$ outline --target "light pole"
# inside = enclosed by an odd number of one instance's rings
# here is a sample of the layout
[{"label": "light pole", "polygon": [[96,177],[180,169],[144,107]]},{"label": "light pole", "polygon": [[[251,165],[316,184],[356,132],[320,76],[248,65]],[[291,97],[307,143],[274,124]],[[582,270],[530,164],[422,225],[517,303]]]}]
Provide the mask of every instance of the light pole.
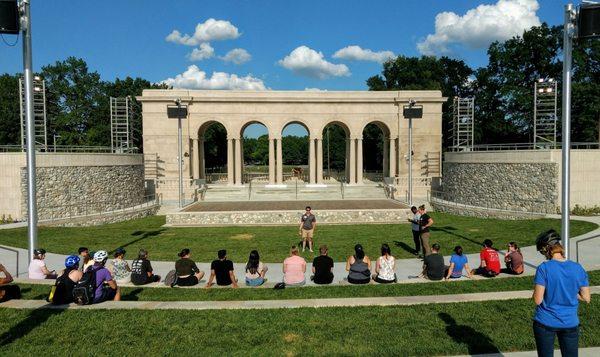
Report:
[{"label": "light pole", "polygon": [[181,99],[177,98],[175,101],[178,111],[177,117],[178,123],[178,207],[182,209],[183,181],[182,157],[182,140],[181,105]]},{"label": "light pole", "polygon": [[416,105],[416,101],[412,99],[409,99],[409,104],[403,107],[403,117],[409,120],[409,133],[408,144],[409,148],[408,157],[408,203],[412,206],[413,189],[412,174],[412,158],[413,154],[412,139],[412,120],[422,118],[423,112],[423,107],[420,105]]}]

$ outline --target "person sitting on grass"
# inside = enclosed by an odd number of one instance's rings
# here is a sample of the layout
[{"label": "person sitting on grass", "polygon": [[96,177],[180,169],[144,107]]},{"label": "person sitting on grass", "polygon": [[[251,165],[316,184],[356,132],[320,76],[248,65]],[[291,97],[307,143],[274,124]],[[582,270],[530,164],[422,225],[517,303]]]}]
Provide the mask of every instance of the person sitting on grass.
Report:
[{"label": "person sitting on grass", "polygon": [[500,263],[499,256],[496,250],[492,247],[493,243],[490,239],[486,239],[483,243],[483,248],[480,253],[480,258],[481,262],[479,268],[472,271],[472,274],[481,275],[485,277],[493,277],[497,276],[500,272]]},{"label": "person sitting on grass", "polygon": [[354,284],[368,284],[371,279],[370,266],[371,268],[371,262],[368,256],[366,256],[363,248],[361,244],[356,244],[354,248],[355,254],[347,258],[346,265],[346,269],[349,273],[347,279],[349,283]]},{"label": "person sitting on grass", "polygon": [[440,245],[436,243],[431,246],[431,254],[425,256],[423,266],[423,270],[419,277],[425,278],[433,281],[437,281],[441,280],[445,277],[446,269],[443,256],[440,253],[439,255]]},{"label": "person sitting on grass", "polygon": [[381,256],[377,259],[376,264],[376,274],[373,275],[373,280],[381,284],[392,283],[396,282],[395,265],[395,258],[391,254],[391,250],[388,244],[384,243],[381,248]]},{"label": "person sitting on grass", "polygon": [[463,254],[463,248],[460,246],[456,246],[454,249],[454,253],[450,259],[450,264],[445,278],[446,280],[451,279],[456,279],[461,277],[463,270],[465,270],[468,278],[472,278],[471,270],[468,264],[467,256]]},{"label": "person sitting on grass", "polygon": [[321,245],[319,248],[320,255],[314,258],[312,265],[312,271],[313,275],[311,278],[315,284],[328,284],[332,283],[334,276],[332,270],[334,266],[334,262],[332,258],[328,256],[328,247],[325,245]]},{"label": "person sitting on grass", "polygon": [[31,279],[56,279],[57,275],[55,271],[49,271],[44,261],[46,253],[45,249],[34,249],[34,256],[29,266],[28,271],[28,277]]},{"label": "person sitting on grass", "polygon": [[302,257],[298,256],[299,250],[297,246],[293,245],[290,251],[290,256],[285,259],[283,263],[284,283],[288,286],[301,286],[305,284],[306,261]]},{"label": "person sitting on grass", "polygon": [[236,278],[234,274],[234,269],[233,262],[227,259],[227,253],[224,249],[218,251],[218,259],[213,261],[211,264],[211,274],[206,285],[206,289],[212,287],[214,281],[216,278],[216,284],[220,286],[227,286],[231,285],[234,289],[238,287]]},{"label": "person sitting on grass", "polygon": [[175,268],[177,279],[169,285],[188,286],[193,286],[198,284],[200,280],[204,277],[205,273],[199,270],[195,262],[190,258],[191,254],[190,249],[186,248],[181,250],[181,252],[177,255],[181,258],[175,262]]},{"label": "person sitting on grass", "polygon": [[507,268],[502,271],[508,274],[521,275],[524,271],[524,265],[523,256],[516,242],[510,242],[508,245],[508,251],[505,255],[504,260]]},{"label": "person sitting on grass", "polygon": [[114,253],[114,258],[109,266],[109,270],[117,283],[118,284],[122,284],[131,282],[131,269],[128,263],[124,258],[126,251],[122,248],[117,248]]},{"label": "person sitting on grass", "polygon": [[245,282],[247,286],[260,286],[266,281],[265,277],[268,267],[264,263],[260,261],[260,257],[257,250],[251,250],[248,261],[245,268]]},{"label": "person sitting on grass", "polygon": [[138,258],[132,262],[131,275],[131,282],[135,285],[146,285],[144,284],[159,282],[162,278],[158,275],[154,275],[151,263],[148,259],[148,252],[144,249],[140,249],[138,254]]},{"label": "person sitting on grass", "polygon": [[87,247],[79,247],[78,252],[80,259],[81,264],[80,269],[84,273],[88,268],[94,264],[94,262]]},{"label": "person sitting on grass", "polygon": [[0,272],[5,276],[0,279],[0,302],[8,301],[8,300],[21,298],[21,291],[19,286],[12,284],[13,280],[12,276],[6,268],[0,263]]},{"label": "person sitting on grass", "polygon": [[93,302],[94,304],[112,300],[116,301],[120,301],[121,297],[120,289],[117,284],[113,279],[111,273],[105,267],[108,257],[108,252],[101,250],[96,252],[95,253],[93,259],[95,264],[91,267],[96,271],[96,289]]},{"label": "person sitting on grass", "polygon": [[73,302],[73,290],[81,279],[84,273],[79,270],[80,257],[76,255],[70,255],[65,260],[65,268],[57,279],[55,284],[54,293],[50,295],[49,301],[53,304],[59,305],[64,304],[68,304]]}]

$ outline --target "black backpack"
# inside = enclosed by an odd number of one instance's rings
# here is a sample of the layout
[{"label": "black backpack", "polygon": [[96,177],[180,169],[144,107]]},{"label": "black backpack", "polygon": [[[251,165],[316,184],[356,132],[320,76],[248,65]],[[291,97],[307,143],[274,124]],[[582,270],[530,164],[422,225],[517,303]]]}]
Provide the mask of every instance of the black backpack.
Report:
[{"label": "black backpack", "polygon": [[95,292],[97,287],[96,282],[96,273],[97,269],[92,266],[87,269],[84,273],[80,281],[76,285],[73,290],[73,300],[76,304],[81,305],[85,305],[92,304],[95,296]]},{"label": "black backpack", "polygon": [[64,274],[57,278],[55,284],[52,288],[49,296],[47,300],[49,303],[56,305],[70,304],[69,303],[73,302],[73,290],[72,292],[73,284],[67,275],[71,272],[67,270]]}]

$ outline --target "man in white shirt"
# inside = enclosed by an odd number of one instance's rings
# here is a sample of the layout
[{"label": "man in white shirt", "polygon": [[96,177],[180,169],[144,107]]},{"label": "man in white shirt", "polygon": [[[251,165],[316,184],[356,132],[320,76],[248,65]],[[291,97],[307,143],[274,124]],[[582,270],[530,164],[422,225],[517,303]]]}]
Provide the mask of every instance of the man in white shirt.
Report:
[{"label": "man in white shirt", "polygon": [[408,221],[411,222],[411,228],[413,239],[415,246],[414,254],[419,256],[421,248],[420,239],[420,228],[419,223],[421,215],[416,206],[412,206],[411,209],[412,214],[413,212],[413,217],[411,220],[409,217]]}]

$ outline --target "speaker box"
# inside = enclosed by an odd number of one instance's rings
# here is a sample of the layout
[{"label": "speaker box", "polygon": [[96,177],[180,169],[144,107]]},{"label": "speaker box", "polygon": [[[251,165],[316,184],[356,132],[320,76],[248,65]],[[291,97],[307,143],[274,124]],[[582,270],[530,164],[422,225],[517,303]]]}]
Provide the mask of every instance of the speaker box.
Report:
[{"label": "speaker box", "polygon": [[579,11],[578,24],[578,31],[577,38],[589,38],[600,37],[600,4],[585,4],[580,7]]},{"label": "speaker box", "polygon": [[19,34],[19,18],[17,0],[0,0],[0,33],[9,34]]}]

